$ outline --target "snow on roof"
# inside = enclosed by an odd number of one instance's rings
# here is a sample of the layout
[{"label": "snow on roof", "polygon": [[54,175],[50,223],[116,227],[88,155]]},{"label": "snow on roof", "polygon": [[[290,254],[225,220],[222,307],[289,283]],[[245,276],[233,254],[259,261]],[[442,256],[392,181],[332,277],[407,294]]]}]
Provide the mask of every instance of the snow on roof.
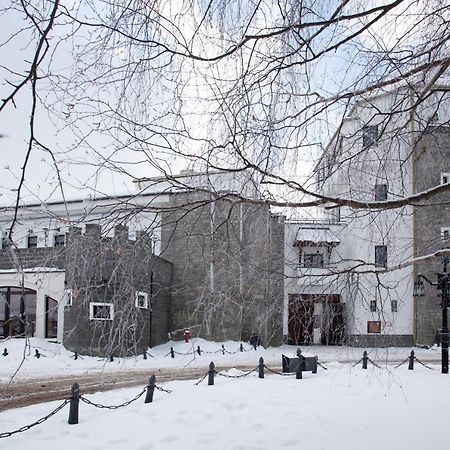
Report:
[{"label": "snow on roof", "polygon": [[307,242],[320,243],[340,243],[340,241],[329,228],[299,228],[295,239],[295,243]]},{"label": "snow on roof", "polygon": [[[52,272],[65,272],[65,270],[57,268],[47,267],[35,267],[33,268],[29,268],[23,269],[24,274],[25,273],[33,273]],[[4,270],[0,270],[0,274],[14,273],[18,273],[19,272],[15,269],[2,269]]]}]

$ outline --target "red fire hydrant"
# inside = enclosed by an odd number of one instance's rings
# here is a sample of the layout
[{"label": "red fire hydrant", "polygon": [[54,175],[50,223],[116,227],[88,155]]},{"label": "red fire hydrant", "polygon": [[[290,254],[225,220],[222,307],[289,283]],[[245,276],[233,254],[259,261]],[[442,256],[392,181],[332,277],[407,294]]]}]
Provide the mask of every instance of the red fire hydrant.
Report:
[{"label": "red fire hydrant", "polygon": [[185,343],[189,343],[189,339],[191,338],[191,332],[189,330],[185,330],[183,334],[184,340]]}]

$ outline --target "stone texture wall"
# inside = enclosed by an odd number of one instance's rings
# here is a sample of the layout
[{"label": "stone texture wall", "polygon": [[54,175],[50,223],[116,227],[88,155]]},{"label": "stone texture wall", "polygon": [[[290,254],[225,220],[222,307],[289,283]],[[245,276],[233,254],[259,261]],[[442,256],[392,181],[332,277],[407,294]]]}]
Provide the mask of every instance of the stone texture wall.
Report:
[{"label": "stone texture wall", "polygon": [[281,218],[272,216],[268,207],[213,199],[202,193],[178,193],[171,197],[172,212],[163,214],[162,239],[162,256],[174,264],[172,297],[171,330],[190,328],[194,334],[213,340],[224,340],[229,339],[246,340],[255,333],[266,343],[282,343],[282,311],[284,262],[283,258],[284,224]]},{"label": "stone texture wall", "polygon": [[[126,227],[115,227],[114,238],[101,237],[101,228],[95,224],[86,224],[86,233],[82,235],[80,229],[75,228],[68,232],[66,246],[55,248],[40,248],[22,249],[12,252],[5,249],[0,256],[0,269],[16,269],[19,263],[25,268],[38,267],[54,267],[65,270],[67,287],[73,289],[73,305],[65,307],[64,318],[64,344],[68,349],[79,353],[102,356],[118,355],[131,355],[142,353],[150,345],[156,345],[167,341],[170,319],[170,293],[172,264],[152,254],[152,241],[144,234],[139,234],[135,242],[128,240],[128,231]],[[114,304],[114,319],[110,321],[91,320],[89,316],[91,302],[110,303]],[[148,292],[151,309],[135,308],[135,291]]]},{"label": "stone texture wall", "polygon": [[[414,186],[415,192],[420,192],[441,184],[441,173],[450,173],[450,127],[435,127],[427,130],[418,143],[415,149]],[[441,237],[441,227],[450,227],[450,193],[433,196],[428,202],[429,206],[416,207],[414,213],[414,229],[415,255],[419,256],[429,254],[446,246]],[[429,345],[435,342],[436,332],[441,326],[442,311],[440,306],[441,300],[438,295],[439,291],[425,283],[425,297],[416,298],[416,343]],[[442,262],[438,257],[432,260],[415,264],[415,275],[421,273],[434,282],[437,278],[436,273],[442,272],[443,268]]]}]

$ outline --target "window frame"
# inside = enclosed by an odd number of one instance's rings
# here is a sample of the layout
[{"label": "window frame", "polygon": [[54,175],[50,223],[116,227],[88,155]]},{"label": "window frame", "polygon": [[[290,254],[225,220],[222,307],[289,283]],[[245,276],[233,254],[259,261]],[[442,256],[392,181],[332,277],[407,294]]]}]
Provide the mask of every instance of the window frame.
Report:
[{"label": "window frame", "polygon": [[[65,233],[58,233],[53,236],[53,247],[55,248],[62,247],[66,246],[66,237]],[[63,242],[57,242],[58,238],[62,238],[63,240]]]},{"label": "window frame", "polygon": [[379,126],[377,125],[366,125],[362,127],[363,148],[368,148],[376,144],[379,138]]},{"label": "window frame", "polygon": [[[374,263],[375,267],[384,268],[388,267],[387,266],[388,255],[387,254],[387,246],[385,245],[377,245],[375,246],[374,255]],[[384,251],[381,255],[384,253],[384,256],[380,262],[380,250],[377,249],[384,249]]]},{"label": "window frame", "polygon": [[398,312],[398,301],[396,300],[391,300],[391,312],[396,313]]},{"label": "window frame", "polygon": [[[149,309],[149,296],[147,292],[140,291],[136,291],[135,296],[135,307],[141,309]],[[144,304],[143,306],[139,305],[139,298],[142,297],[144,298]]]},{"label": "window frame", "polygon": [[381,321],[367,321],[367,333],[370,334],[381,334]]},{"label": "window frame", "polygon": [[65,306],[72,306],[73,302],[73,290],[69,288],[68,288],[66,289],[65,290]]},{"label": "window frame", "polygon": [[[114,319],[114,304],[112,303],[100,302],[90,302],[89,307],[89,319],[91,320],[108,321],[113,321]],[[96,307],[108,307],[109,309],[109,313],[108,317],[96,317],[94,314],[94,308]]]},{"label": "window frame", "polygon": [[370,303],[370,311],[373,312],[377,312],[378,308],[377,307],[377,300],[371,300]]},{"label": "window frame", "polygon": [[[31,234],[27,236],[27,242],[26,240],[27,246],[26,248],[37,248],[38,246],[38,236],[35,234]],[[35,244],[30,245],[30,240],[34,240],[35,238]]]},{"label": "window frame", "polygon": [[[441,185],[449,184],[450,182],[450,172],[442,172],[441,175]],[[444,181],[445,177],[447,181]]]},{"label": "window frame", "polygon": [[374,197],[375,201],[384,201],[388,199],[388,184],[386,183],[380,184],[376,183],[374,189]]}]

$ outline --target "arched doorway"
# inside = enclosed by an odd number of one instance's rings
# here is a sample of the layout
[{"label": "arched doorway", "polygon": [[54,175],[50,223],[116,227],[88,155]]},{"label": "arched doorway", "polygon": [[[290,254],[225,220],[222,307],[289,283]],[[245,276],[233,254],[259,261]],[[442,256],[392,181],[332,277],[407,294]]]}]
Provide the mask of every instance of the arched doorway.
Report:
[{"label": "arched doorway", "polygon": [[36,323],[36,291],[19,287],[2,287],[0,290],[0,337],[19,336],[34,336]]}]

